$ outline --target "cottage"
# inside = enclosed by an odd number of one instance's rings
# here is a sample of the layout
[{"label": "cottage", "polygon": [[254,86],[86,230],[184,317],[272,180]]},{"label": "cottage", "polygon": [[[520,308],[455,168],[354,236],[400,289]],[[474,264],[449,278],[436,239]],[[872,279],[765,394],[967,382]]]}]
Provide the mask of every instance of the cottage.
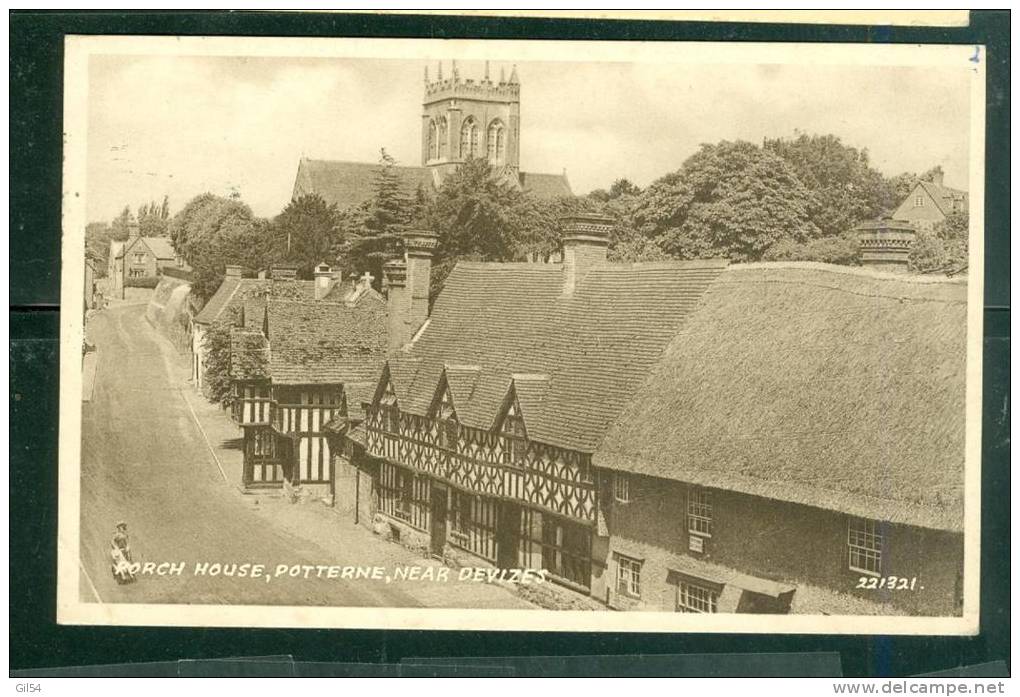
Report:
[{"label": "cottage", "polygon": [[[346,448],[337,458],[338,498],[349,500],[356,519],[386,535],[454,562],[546,570],[556,582],[618,608],[711,612],[959,612],[961,593],[966,282],[819,264],[732,264],[719,260],[638,264],[607,264],[609,220],[584,216],[565,221],[563,264],[458,263],[426,320],[419,289],[428,287],[430,246],[427,235],[408,238],[406,261],[387,265],[391,327],[401,332],[366,405],[364,424],[346,431]],[[890,268],[909,238],[896,239],[883,262]]]},{"label": "cottage", "polygon": [[967,192],[944,186],[942,173],[938,172],[932,181],[917,181],[909,194],[892,214],[893,218],[909,222],[919,228],[929,229],[952,214],[968,212],[969,197]]},{"label": "cottage", "polygon": [[243,307],[242,326],[231,335],[231,372],[235,393],[233,416],[244,432],[244,484],[246,488],[278,488],[286,481],[327,499],[332,496],[332,458],[326,436],[326,424],[347,417],[350,403],[357,405],[370,393],[386,351],[385,303],[366,278],[338,299],[327,300],[328,268],[320,266],[320,278],[316,281],[320,297],[315,300],[250,299]]},{"label": "cottage", "polygon": [[178,268],[180,263],[169,239],[165,237],[144,237],[140,235],[140,229],[137,221],[132,215],[128,221],[128,240],[111,240],[108,264],[109,292],[117,296],[122,296],[124,288],[133,282],[140,283],[146,278],[153,283],[149,287],[154,287],[156,279],[165,267]]}]

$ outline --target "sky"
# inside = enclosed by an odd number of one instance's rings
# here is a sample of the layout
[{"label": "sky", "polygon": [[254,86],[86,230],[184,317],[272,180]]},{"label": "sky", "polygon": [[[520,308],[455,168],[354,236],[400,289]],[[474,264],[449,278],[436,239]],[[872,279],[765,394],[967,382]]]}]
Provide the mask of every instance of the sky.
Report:
[{"label": "sky", "polygon": [[[111,220],[124,208],[169,196],[171,211],[178,211],[192,196],[208,191],[222,196],[237,191],[259,216],[274,216],[289,202],[300,157],[376,162],[383,147],[401,164],[419,165],[424,61],[368,58],[314,58],[139,55],[92,55],[89,60],[86,204],[89,221]],[[567,174],[575,194],[583,194],[625,177],[642,187],[678,167],[703,143],[793,136],[798,132],[838,135],[846,145],[868,149],[873,165],[888,176],[943,166],[946,185],[968,189],[969,75],[961,68],[810,65],[690,65],[611,62],[523,62],[516,65],[521,84],[521,170]],[[459,62],[462,77],[480,78],[484,67],[480,62]],[[494,78],[505,65],[492,63]],[[437,63],[427,63],[434,78]]]}]

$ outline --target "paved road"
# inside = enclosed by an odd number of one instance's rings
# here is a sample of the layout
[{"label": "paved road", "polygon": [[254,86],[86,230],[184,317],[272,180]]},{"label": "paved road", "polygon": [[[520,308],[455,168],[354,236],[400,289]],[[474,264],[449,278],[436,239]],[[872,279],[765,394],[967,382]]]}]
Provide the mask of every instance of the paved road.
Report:
[{"label": "paved road", "polygon": [[[191,572],[197,562],[230,564],[261,563],[273,570],[277,564],[331,565],[428,565],[419,557],[339,518],[320,504],[288,504],[278,501],[255,504],[253,497],[241,495],[232,482],[225,482],[213,459],[207,441],[184,397],[189,364],[144,319],[144,305],[118,305],[98,313],[89,320],[88,336],[98,349],[99,362],[93,402],[83,404],[83,431],[81,497],[81,600],[108,602],[272,604],[354,606],[390,606],[531,607],[515,595],[496,586],[279,577],[271,580],[198,576]],[[185,572],[178,576],[144,576],[134,584],[119,586],[111,577],[107,552],[114,525],[121,518],[129,523],[135,561],[185,562]]]}]

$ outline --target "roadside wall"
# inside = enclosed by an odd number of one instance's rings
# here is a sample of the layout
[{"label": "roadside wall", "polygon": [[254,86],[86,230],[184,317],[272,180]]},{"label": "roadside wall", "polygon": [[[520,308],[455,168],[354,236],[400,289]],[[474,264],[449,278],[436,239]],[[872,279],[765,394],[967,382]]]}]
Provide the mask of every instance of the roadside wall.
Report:
[{"label": "roadside wall", "polygon": [[146,309],[146,318],[152,326],[169,339],[182,354],[191,351],[191,329],[192,321],[188,300],[191,285],[186,281],[178,278],[163,276],[153,292]]}]

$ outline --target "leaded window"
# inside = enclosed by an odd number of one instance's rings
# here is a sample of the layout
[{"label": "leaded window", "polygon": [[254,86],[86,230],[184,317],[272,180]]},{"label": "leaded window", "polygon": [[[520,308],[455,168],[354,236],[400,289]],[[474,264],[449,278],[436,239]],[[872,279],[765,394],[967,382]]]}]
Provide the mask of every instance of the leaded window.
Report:
[{"label": "leaded window", "polygon": [[461,158],[467,159],[478,155],[479,135],[479,130],[477,124],[470,116],[462,125],[461,130]]},{"label": "leaded window", "polygon": [[882,549],[884,540],[882,532],[877,521],[859,518],[850,518],[848,525],[848,546],[849,566],[851,570],[871,575],[881,575]]},{"label": "leaded window", "polygon": [[501,121],[495,120],[490,124],[487,135],[487,152],[489,161],[494,164],[502,164],[505,157],[505,129]]},{"label": "leaded window", "polygon": [[626,473],[617,472],[613,474],[613,484],[614,498],[617,502],[626,503],[630,501],[630,479]]},{"label": "leaded window", "polygon": [[400,420],[399,409],[394,391],[390,382],[387,382],[385,390],[380,402],[380,407],[383,419],[383,428],[392,433],[399,433]]},{"label": "leaded window", "polygon": [[518,464],[523,462],[527,449],[527,443],[525,425],[515,398],[509,406],[501,426],[501,433],[503,460],[503,464]]},{"label": "leaded window", "polygon": [[444,387],[436,414],[438,425],[439,446],[448,450],[456,451],[458,447],[459,425],[451,396],[448,387]]}]

